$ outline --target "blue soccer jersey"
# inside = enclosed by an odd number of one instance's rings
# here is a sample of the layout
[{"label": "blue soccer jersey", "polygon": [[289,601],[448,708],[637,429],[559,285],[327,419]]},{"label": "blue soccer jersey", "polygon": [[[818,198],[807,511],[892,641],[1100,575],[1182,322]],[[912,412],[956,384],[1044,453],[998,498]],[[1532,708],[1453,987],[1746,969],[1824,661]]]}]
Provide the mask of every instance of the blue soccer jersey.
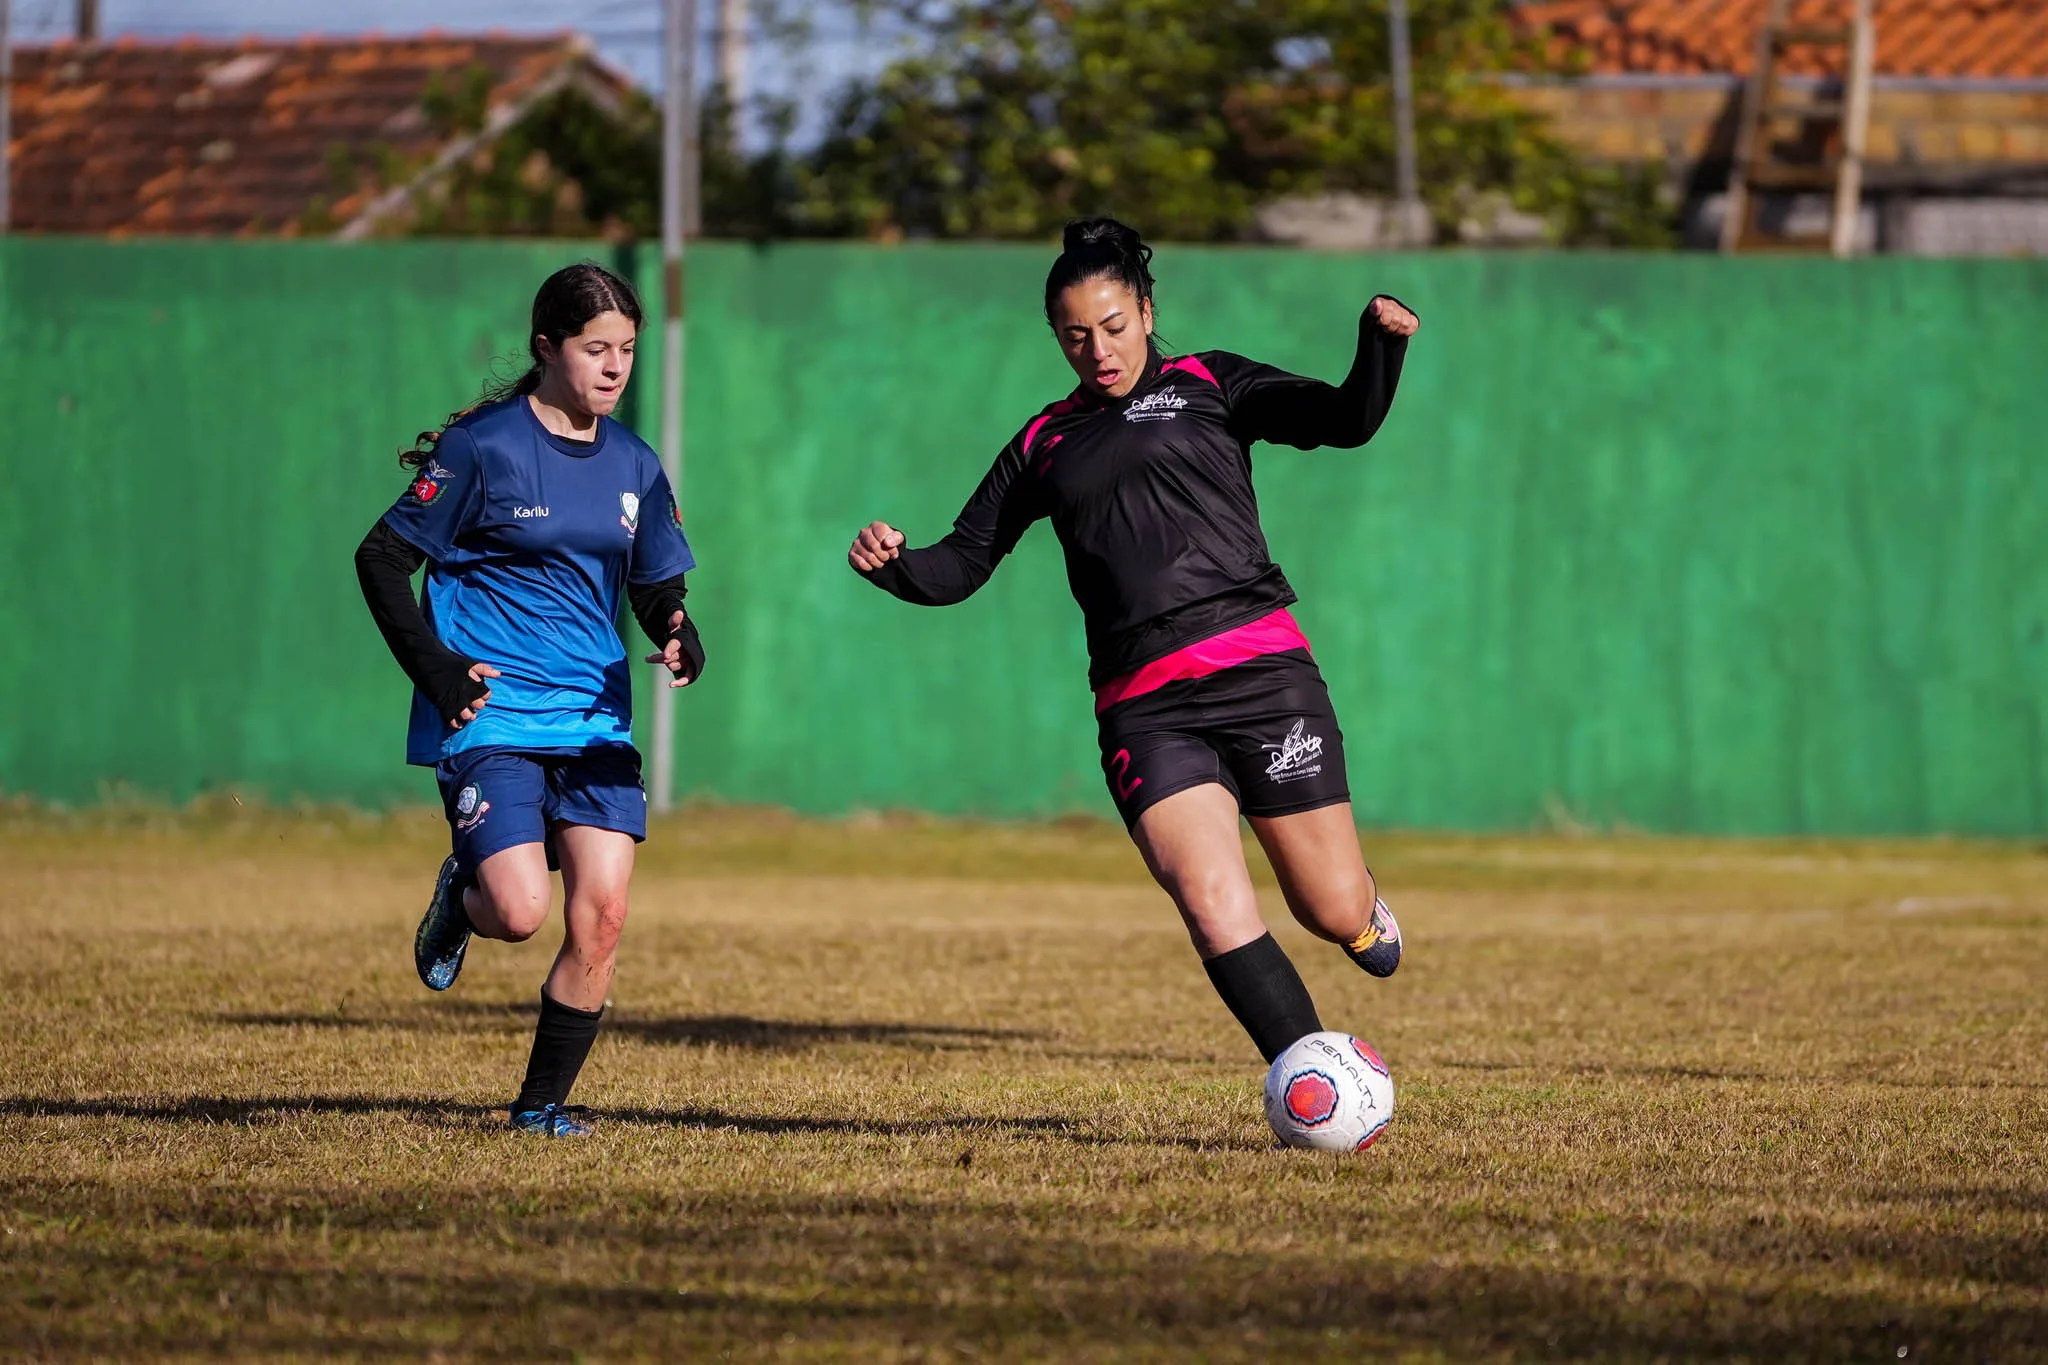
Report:
[{"label": "blue soccer jersey", "polygon": [[546,430],[524,396],[480,408],[448,427],[420,474],[383,522],[428,558],[423,605],[428,622],[451,649],[501,670],[488,705],[473,722],[453,731],[423,695],[414,694],[408,737],[407,762],[426,765],[482,747],[563,753],[631,741],[630,666],[616,623],[624,583],[662,582],[695,566],[672,489],[655,453],[630,430],[609,418],[600,418],[594,443],[571,442]]}]

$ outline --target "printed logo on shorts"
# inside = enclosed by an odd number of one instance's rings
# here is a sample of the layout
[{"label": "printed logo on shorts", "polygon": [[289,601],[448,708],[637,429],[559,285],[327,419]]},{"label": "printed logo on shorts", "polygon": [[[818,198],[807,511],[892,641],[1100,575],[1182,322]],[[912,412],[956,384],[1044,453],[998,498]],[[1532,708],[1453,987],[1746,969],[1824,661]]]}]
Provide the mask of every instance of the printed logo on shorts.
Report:
[{"label": "printed logo on shorts", "polygon": [[1187,400],[1177,394],[1173,386],[1169,386],[1132,403],[1126,410],[1125,417],[1128,422],[1136,422],[1170,420],[1178,416],[1180,409],[1187,407]]},{"label": "printed logo on shorts", "polygon": [[629,491],[620,493],[620,502],[622,510],[621,523],[630,537],[636,534],[639,519],[640,499],[636,494]]},{"label": "printed logo on shorts", "polygon": [[456,807],[459,818],[456,823],[456,830],[465,833],[477,827],[482,823],[490,808],[490,804],[482,799],[479,787],[472,784],[464,787],[457,797]]},{"label": "printed logo on shorts", "polygon": [[1268,778],[1281,784],[1319,775],[1322,770],[1321,759],[1324,743],[1322,738],[1308,733],[1306,718],[1298,719],[1280,744],[1261,746],[1272,756],[1266,771]]}]

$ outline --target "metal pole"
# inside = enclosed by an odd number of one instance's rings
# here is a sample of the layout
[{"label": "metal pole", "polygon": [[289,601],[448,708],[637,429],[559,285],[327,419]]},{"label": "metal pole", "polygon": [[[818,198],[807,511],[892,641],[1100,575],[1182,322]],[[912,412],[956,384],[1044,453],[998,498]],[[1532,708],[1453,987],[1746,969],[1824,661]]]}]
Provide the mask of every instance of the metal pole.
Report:
[{"label": "metal pole", "polygon": [[1407,0],[1389,0],[1390,52],[1396,140],[1397,174],[1397,212],[1400,246],[1424,245],[1428,237],[1428,218],[1419,196]]},{"label": "metal pole", "polygon": [[79,42],[88,42],[97,41],[99,37],[99,0],[77,0],[75,11],[75,36]]},{"label": "metal pole", "polygon": [[11,113],[13,78],[13,55],[9,27],[9,11],[12,0],[0,0],[0,235],[8,232],[11,219]]},{"label": "metal pole", "polygon": [[[662,410],[661,450],[664,467],[680,505],[683,485],[683,390],[685,327],[684,265],[689,181],[694,160],[689,145],[696,120],[691,115],[695,100],[691,80],[696,34],[695,0],[665,0],[663,77],[662,271],[663,285]],[[677,734],[675,695],[667,669],[656,666],[651,733],[653,751],[650,804],[657,813],[673,809]]]},{"label": "metal pole", "polygon": [[748,0],[720,0],[718,43],[718,78],[723,100],[728,113],[728,150],[737,152],[741,143],[743,115],[747,95],[746,86],[748,46]]},{"label": "metal pole", "polygon": [[1874,37],[1871,0],[1855,0],[1849,69],[1846,73],[1844,115],[1844,158],[1839,173],[1833,214],[1831,247],[1834,257],[1846,259],[1854,255],[1860,218],[1862,176],[1868,126]]}]

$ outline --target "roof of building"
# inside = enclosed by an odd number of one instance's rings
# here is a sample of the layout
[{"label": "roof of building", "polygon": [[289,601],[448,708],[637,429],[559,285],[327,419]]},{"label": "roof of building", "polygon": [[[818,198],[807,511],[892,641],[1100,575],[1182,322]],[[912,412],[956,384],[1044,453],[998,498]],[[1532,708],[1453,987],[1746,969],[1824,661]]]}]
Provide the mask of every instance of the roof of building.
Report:
[{"label": "roof of building", "polygon": [[[18,229],[90,233],[295,234],[313,217],[344,230],[359,229],[406,193],[366,172],[368,156],[428,178],[454,154],[488,139],[534,103],[570,83],[599,94],[626,89],[625,79],[596,62],[586,42],[573,36],[429,35],[280,41],[63,43],[16,50],[11,224]],[[436,89],[450,102],[472,89],[482,98],[477,120],[462,128],[431,109]]]},{"label": "roof of building", "polygon": [[[1593,75],[1661,75],[1748,74],[1754,65],[1757,42],[1770,0],[1527,0],[1513,11],[1518,24],[1528,30],[1549,29],[1557,58],[1577,51],[1587,57]],[[1874,71],[1877,76],[1977,80],[2048,80],[2048,0],[1874,0]],[[1840,48],[1804,48],[1788,52],[1784,70],[1798,76],[1840,75],[1843,55]],[[1850,13],[1850,0],[1794,0],[1790,13],[1795,24],[1841,24]]]}]

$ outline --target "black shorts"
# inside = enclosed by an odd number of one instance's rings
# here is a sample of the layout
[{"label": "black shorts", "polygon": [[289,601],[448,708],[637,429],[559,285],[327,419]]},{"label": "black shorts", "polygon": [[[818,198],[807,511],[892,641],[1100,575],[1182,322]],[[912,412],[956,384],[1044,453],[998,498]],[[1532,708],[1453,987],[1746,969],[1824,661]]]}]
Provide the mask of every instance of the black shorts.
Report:
[{"label": "black shorts", "polygon": [[1340,729],[1316,663],[1305,649],[1258,657],[1203,678],[1181,680],[1114,705],[1098,715],[1099,741],[1109,790],[1128,827],[1154,803],[1189,788],[1213,782],[1230,789],[1246,816],[1281,816],[1349,800]]}]

